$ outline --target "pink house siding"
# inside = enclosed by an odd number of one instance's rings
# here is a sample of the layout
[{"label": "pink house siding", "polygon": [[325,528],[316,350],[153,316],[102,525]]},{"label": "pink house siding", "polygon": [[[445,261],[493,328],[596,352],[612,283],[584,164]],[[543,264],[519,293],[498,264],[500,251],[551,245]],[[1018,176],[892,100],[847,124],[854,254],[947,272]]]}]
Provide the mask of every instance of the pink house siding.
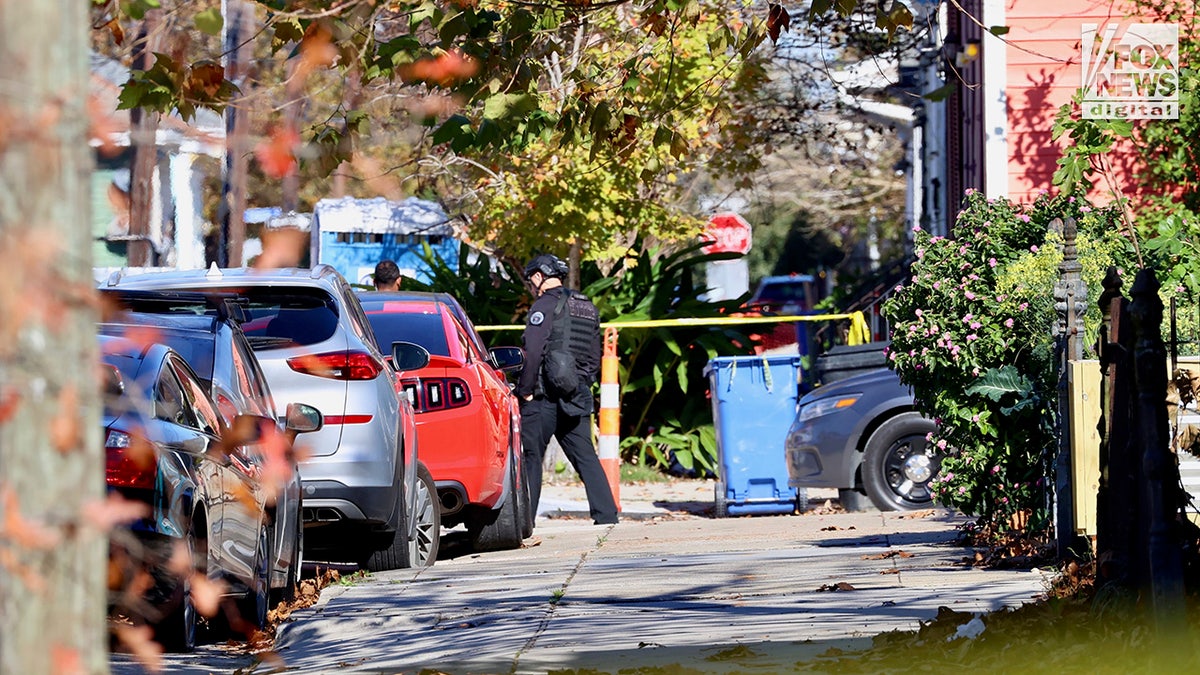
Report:
[{"label": "pink house siding", "polygon": [[[1064,138],[1055,143],[1051,139],[1054,118],[1060,106],[1068,102],[1081,85],[1081,27],[1083,23],[1104,24],[1114,20],[1123,24],[1139,22],[1128,18],[1135,10],[1133,4],[1119,0],[1006,0],[1007,48],[1008,191],[1010,199],[1023,202],[1032,200],[1040,190],[1052,188],[1051,180]],[[1115,171],[1125,193],[1132,197],[1132,186],[1127,179],[1132,170],[1132,154],[1127,151],[1117,158]],[[1096,198],[1104,202],[1112,198],[1109,190],[1097,190]],[[1154,17],[1143,17],[1140,22],[1150,23],[1157,21]]]}]

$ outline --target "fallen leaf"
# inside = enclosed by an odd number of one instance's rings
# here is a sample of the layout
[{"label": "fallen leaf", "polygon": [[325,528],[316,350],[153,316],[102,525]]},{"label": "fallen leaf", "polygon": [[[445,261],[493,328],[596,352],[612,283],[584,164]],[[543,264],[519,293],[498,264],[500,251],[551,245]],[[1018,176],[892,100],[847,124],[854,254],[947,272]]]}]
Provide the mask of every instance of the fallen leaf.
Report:
[{"label": "fallen leaf", "polygon": [[211,617],[215,616],[220,606],[221,598],[225,591],[225,586],[222,582],[212,580],[202,573],[194,572],[191,577],[191,596],[195,607],[198,613],[206,617]]}]

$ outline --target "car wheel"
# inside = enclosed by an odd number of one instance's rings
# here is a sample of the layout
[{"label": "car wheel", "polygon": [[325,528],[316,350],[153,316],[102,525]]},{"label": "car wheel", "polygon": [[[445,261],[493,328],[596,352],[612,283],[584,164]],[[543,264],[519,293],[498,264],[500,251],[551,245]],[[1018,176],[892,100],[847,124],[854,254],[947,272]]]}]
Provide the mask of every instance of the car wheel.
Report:
[{"label": "car wheel", "polygon": [[507,550],[519,548],[523,539],[523,516],[520,512],[520,502],[516,472],[516,463],[510,456],[509,467],[509,477],[510,493],[506,496],[503,506],[499,509],[477,508],[468,521],[468,530],[474,550],[481,551]]},{"label": "car wheel", "polygon": [[264,524],[260,528],[254,573],[254,578],[250,581],[248,593],[238,601],[238,609],[244,630],[238,631],[248,635],[254,630],[260,630],[267,625],[267,615],[270,608],[270,580],[273,538],[270,529]]},{"label": "car wheel", "polygon": [[853,488],[840,488],[838,491],[839,502],[844,510],[848,512],[862,512],[874,507],[868,495],[859,489]]},{"label": "car wheel", "polygon": [[927,439],[927,434],[938,430],[934,423],[915,412],[906,412],[886,420],[871,436],[866,446],[862,472],[864,486],[868,495],[878,509],[885,511],[927,508],[933,504],[930,484],[939,471],[940,457]]},{"label": "car wheel", "polygon": [[360,561],[360,566],[371,572],[377,572],[411,567],[410,548],[407,532],[408,516],[405,506],[403,480],[397,486],[398,511],[395,531],[389,535],[385,547],[370,553],[365,559]]},{"label": "car wheel", "polygon": [[806,488],[797,488],[795,499],[794,498],[795,509],[797,513],[805,513],[809,508],[809,500],[807,490]]},{"label": "car wheel", "polygon": [[[166,612],[153,626],[155,640],[162,645],[165,650],[173,652],[191,652],[198,644],[198,617],[191,590],[191,570],[180,577],[172,573],[167,573],[168,579],[163,582],[172,584],[172,589],[164,606]],[[207,549],[190,527],[182,541],[189,557],[193,562],[196,572],[206,573]],[[198,558],[198,553],[204,557]],[[204,562],[203,569],[200,561]]]},{"label": "car wheel", "polygon": [[424,464],[418,462],[417,487],[417,495],[412,516],[416,520],[415,537],[410,543],[409,558],[412,567],[422,568],[431,566],[436,562],[440,543],[441,520],[436,485],[431,474]]},{"label": "car wheel", "polygon": [[714,495],[715,507],[714,514],[716,518],[723,518],[728,517],[728,503],[725,484],[721,481],[716,481],[714,489]]},{"label": "car wheel", "polygon": [[[272,601],[284,602],[293,600],[297,595],[302,571],[304,548],[304,524],[298,519],[296,524],[297,530],[296,539],[294,543],[292,555],[287,568],[284,587],[273,597]],[[302,500],[297,509],[298,516],[303,513]]]}]

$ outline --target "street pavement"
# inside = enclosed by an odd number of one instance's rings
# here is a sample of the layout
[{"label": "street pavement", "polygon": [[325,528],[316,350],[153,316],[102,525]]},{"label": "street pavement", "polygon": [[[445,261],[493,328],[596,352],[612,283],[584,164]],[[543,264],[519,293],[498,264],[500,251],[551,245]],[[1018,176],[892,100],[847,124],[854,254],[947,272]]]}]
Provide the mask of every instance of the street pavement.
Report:
[{"label": "street pavement", "polygon": [[[811,510],[805,514],[713,519],[711,480],[668,483],[622,487],[623,522],[609,527],[591,524],[580,486],[546,484],[534,541],[520,550],[479,554],[467,549],[463,532],[446,532],[438,562],[432,568],[371,574],[367,578],[325,588],[317,605],[294,613],[278,630],[274,656],[265,660],[228,646],[206,646],[190,656],[168,656],[166,670],[181,673],[417,673],[424,669],[447,673],[542,673],[565,670],[610,673],[636,668],[663,668],[662,672],[785,672],[833,647],[865,647],[869,637],[883,632],[915,629],[944,606],[963,612],[984,612],[1030,602],[1049,587],[1048,571],[974,569],[961,563],[973,553],[952,543],[964,518],[942,509],[911,513],[843,513],[824,500],[837,494],[810,491]],[[114,673],[141,672],[126,656],[113,656]]]}]

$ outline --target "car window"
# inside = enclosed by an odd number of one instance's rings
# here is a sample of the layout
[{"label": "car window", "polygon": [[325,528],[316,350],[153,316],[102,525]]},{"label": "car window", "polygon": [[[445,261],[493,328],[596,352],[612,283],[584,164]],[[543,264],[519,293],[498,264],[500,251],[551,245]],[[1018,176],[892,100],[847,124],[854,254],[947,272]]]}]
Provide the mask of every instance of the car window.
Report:
[{"label": "car window", "polygon": [[171,368],[165,367],[160,371],[154,394],[155,406],[155,417],[168,422],[191,428],[199,428],[199,424],[189,403],[181,385]]},{"label": "car window", "polygon": [[286,348],[316,344],[331,338],[337,331],[339,314],[335,300],[322,289],[272,286],[268,287],[251,287],[212,288],[213,292],[232,292],[247,298],[246,313],[247,319],[242,328],[252,348],[256,350],[264,350]]},{"label": "car window", "polygon": [[442,317],[436,314],[390,312],[373,312],[366,315],[380,341],[381,350],[390,354],[392,341],[408,341],[424,347],[432,355],[449,357],[450,353]]},{"label": "car window", "polygon": [[233,339],[233,361],[238,380],[238,385],[242,392],[252,400],[258,401],[265,406],[264,414],[275,416],[274,402],[259,363],[244,341],[240,339]]},{"label": "car window", "polygon": [[215,343],[212,335],[186,334],[168,330],[160,330],[157,335],[157,340],[170,347],[180,355],[200,378],[211,381],[213,375]]},{"label": "car window", "polygon": [[191,427],[213,436],[219,436],[220,423],[218,415],[208,399],[203,387],[181,362],[171,359],[171,369],[179,379],[186,404],[192,411],[194,422]]}]

